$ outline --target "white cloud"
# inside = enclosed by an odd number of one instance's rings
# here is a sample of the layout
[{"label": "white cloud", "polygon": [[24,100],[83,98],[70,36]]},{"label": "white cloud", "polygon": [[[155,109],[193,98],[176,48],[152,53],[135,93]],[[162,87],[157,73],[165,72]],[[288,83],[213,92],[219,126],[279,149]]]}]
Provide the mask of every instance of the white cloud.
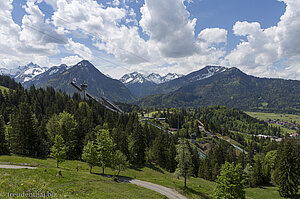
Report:
[{"label": "white cloud", "polygon": [[[0,67],[5,67],[9,68],[14,67],[25,64],[32,61],[41,65],[45,65],[45,66],[49,64],[49,60],[48,56],[57,53],[57,41],[53,41],[54,37],[60,37],[59,41],[62,42],[66,38],[62,35],[56,33],[55,29],[48,24],[43,21],[44,16],[39,9],[34,3],[33,1],[28,1],[24,8],[27,14],[23,17],[22,22],[22,28],[13,21],[11,13],[12,11],[12,0],[7,1],[1,1],[0,6],[0,52],[1,50],[0,58],[1,60]],[[47,32],[47,34],[43,34],[43,32]]]},{"label": "white cloud", "polygon": [[142,17],[140,21],[140,25],[146,33],[150,36],[150,40],[152,40],[155,42],[163,56],[170,57],[183,57],[192,55],[196,52],[196,48],[194,36],[194,28],[196,24],[196,19],[189,20],[189,12],[186,10],[182,0],[163,0],[165,1],[157,0],[145,0],[145,4],[141,9]]},{"label": "white cloud", "polygon": [[69,43],[65,45],[66,49],[74,52],[74,53],[79,55],[84,59],[88,60],[92,58],[92,53],[90,49],[83,44],[76,42],[73,41],[71,37],[68,42]]},{"label": "white cloud", "polygon": [[199,39],[202,41],[207,42],[211,44],[213,43],[217,44],[222,43],[226,43],[227,41],[227,30],[218,28],[206,28],[199,33],[198,38]]},{"label": "white cloud", "polygon": [[[264,29],[263,30],[258,22],[251,23],[247,22],[236,22],[233,28],[234,33],[238,36],[246,36],[247,41],[242,41],[226,58],[227,63],[232,66],[237,66],[246,72],[254,75],[272,77],[276,76],[278,77],[296,79],[300,79],[299,63],[300,59],[300,42],[299,38],[300,26],[300,2],[292,0],[279,0],[286,4],[286,11],[281,17],[279,23],[275,26]],[[285,69],[278,69],[273,63],[285,59],[285,63],[289,66]]]},{"label": "white cloud", "polygon": [[82,60],[83,58],[76,55],[77,56],[71,56],[65,57],[61,59],[61,63],[65,64],[69,66],[75,65],[76,64]]}]

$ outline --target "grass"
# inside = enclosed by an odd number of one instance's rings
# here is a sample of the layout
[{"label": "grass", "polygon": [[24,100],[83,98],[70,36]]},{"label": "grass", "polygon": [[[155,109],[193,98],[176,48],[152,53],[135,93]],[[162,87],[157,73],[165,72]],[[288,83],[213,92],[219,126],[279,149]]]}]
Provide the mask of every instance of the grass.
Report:
[{"label": "grass", "polygon": [[[37,159],[14,156],[1,156],[0,161],[4,162],[29,163],[33,165],[41,164],[39,168],[35,170],[27,169],[0,169],[0,192],[3,196],[7,196],[7,193],[21,193],[30,191],[34,193],[37,192],[39,193],[48,192],[56,194],[57,198],[77,198],[81,199],[90,198],[104,198],[102,199],[111,198],[164,198],[164,196],[156,192],[131,184],[114,182],[113,180],[97,175],[89,174],[87,165],[84,163],[76,161],[67,161],[61,164],[61,169],[63,177],[55,177],[59,169],[55,168],[55,161],[52,159]],[[80,172],[74,171],[78,163],[81,167]]]},{"label": "grass", "polygon": [[290,122],[291,120],[295,121],[295,122],[300,124],[300,115],[286,114],[269,113],[257,112],[245,112],[252,117],[257,117],[258,119],[267,120],[268,118],[271,119],[275,120],[276,119],[280,119],[281,121],[285,121]]},{"label": "grass", "polygon": [[[286,114],[269,113],[257,112],[245,112],[252,117],[262,120],[266,120],[271,119],[273,120],[280,119],[280,121],[284,121],[289,122],[294,121],[299,124],[300,124],[300,115]],[[297,132],[295,130],[291,130],[283,127],[283,126],[276,124],[268,124],[271,126],[281,127],[281,128],[285,133],[292,134]]]},{"label": "grass", "polygon": [[6,87],[2,86],[0,86],[0,90],[3,94],[5,92],[3,91],[8,91],[10,90]]},{"label": "grass", "polygon": [[[64,177],[55,177],[58,171],[55,160],[51,159],[39,159],[17,156],[0,156],[0,162],[12,162],[21,164],[28,163],[32,165],[39,165],[39,168],[35,170],[23,169],[18,170],[8,169],[0,169],[0,192],[21,192],[26,190],[39,191],[47,191],[58,194],[58,198],[163,198],[165,197],[153,191],[130,184],[122,183],[117,183],[107,178],[97,175],[89,174],[89,169],[86,163],[78,161],[67,161],[61,164],[61,170]],[[187,182],[188,189],[185,189],[183,179],[176,179],[173,174],[153,165],[148,165],[144,167],[133,167],[121,173],[120,175],[150,182],[174,189],[190,198],[211,198],[215,187],[215,183],[199,178],[195,178],[191,177]],[[246,199],[252,199],[268,198],[275,199],[280,198],[276,187],[251,188],[246,189]],[[103,171],[97,167],[93,169],[93,173],[100,173]],[[110,169],[105,169],[105,174],[114,174]],[[80,165],[79,172],[76,172],[76,165]]]}]

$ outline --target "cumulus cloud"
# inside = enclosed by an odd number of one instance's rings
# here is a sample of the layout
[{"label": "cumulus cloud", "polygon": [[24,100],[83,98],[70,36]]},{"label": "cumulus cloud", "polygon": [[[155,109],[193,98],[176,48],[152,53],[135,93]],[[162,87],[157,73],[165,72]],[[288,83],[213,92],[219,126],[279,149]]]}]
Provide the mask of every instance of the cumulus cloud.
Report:
[{"label": "cumulus cloud", "polygon": [[[300,2],[292,0],[279,0],[286,4],[286,11],[281,17],[279,23],[275,26],[264,29],[263,30],[258,22],[249,23],[245,21],[243,22],[238,21],[233,27],[234,34],[238,36],[245,36],[247,40],[242,42],[228,55],[226,57],[225,62],[226,60],[230,66],[238,66],[246,72],[254,75],[263,76],[274,76],[295,79],[300,79],[299,67],[300,53],[300,42],[299,38],[300,26]],[[287,69],[278,69],[274,64],[274,63],[282,60],[286,60],[284,64],[288,65]]]},{"label": "cumulus cloud", "polygon": [[66,42],[65,36],[57,33],[56,30],[47,23],[43,21],[44,16],[40,10],[36,5],[35,7],[34,1],[28,1],[24,7],[26,13],[23,18],[21,27],[14,22],[11,15],[12,9],[12,0],[7,1],[1,1],[0,6],[0,48],[1,67],[15,67],[24,63],[32,61],[41,64],[49,64],[49,60],[48,56],[52,55],[58,52],[57,49],[57,44]]},{"label": "cumulus cloud", "polygon": [[142,17],[140,21],[140,25],[143,29],[150,37],[151,40],[155,41],[157,45],[163,56],[170,57],[181,57],[193,55],[196,51],[196,47],[194,37],[194,28],[196,24],[196,19],[189,20],[189,12],[186,10],[182,0],[163,0],[165,1],[157,0],[145,0],[145,4],[141,9]]},{"label": "cumulus cloud", "polygon": [[75,65],[76,64],[82,60],[83,58],[76,55],[77,56],[68,56],[61,59],[61,63],[63,63],[69,66]]},{"label": "cumulus cloud", "polygon": [[200,40],[206,42],[210,44],[214,43],[217,44],[222,43],[226,43],[227,41],[227,30],[218,28],[206,28],[199,33],[198,38]]},{"label": "cumulus cloud", "polygon": [[65,45],[66,49],[72,51],[76,54],[80,55],[82,59],[84,59],[88,60],[92,58],[92,53],[90,49],[83,44],[76,42],[73,41],[71,37],[68,42],[69,43]]}]

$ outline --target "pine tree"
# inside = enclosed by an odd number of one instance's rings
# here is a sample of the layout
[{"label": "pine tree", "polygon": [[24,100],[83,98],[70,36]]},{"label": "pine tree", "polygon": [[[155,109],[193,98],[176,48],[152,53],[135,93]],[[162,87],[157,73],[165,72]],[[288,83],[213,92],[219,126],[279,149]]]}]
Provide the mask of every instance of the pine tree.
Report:
[{"label": "pine tree", "polygon": [[5,126],[4,119],[2,115],[0,115],[0,154],[6,154],[8,152],[6,140],[5,135]]},{"label": "pine tree", "polygon": [[192,172],[192,158],[187,141],[183,139],[179,139],[179,142],[177,146],[176,144],[176,149],[177,153],[176,158],[175,158],[178,163],[177,167],[175,171],[175,175],[178,177],[183,177],[184,179],[184,186],[186,189],[186,181],[190,176]]},{"label": "pine tree", "polygon": [[65,146],[63,138],[59,135],[56,135],[55,138],[55,142],[52,148],[51,147],[51,152],[50,156],[55,159],[56,159],[57,163],[57,168],[59,168],[59,163],[61,163],[65,161],[66,157],[66,146]]},{"label": "pine tree", "polygon": [[222,167],[220,175],[218,176],[216,180],[217,184],[214,195],[216,199],[244,199],[245,197],[244,184],[245,180],[243,174],[242,168],[240,164],[239,164],[235,166],[234,163],[230,163],[226,161],[224,165]]},{"label": "pine tree", "polygon": [[84,146],[83,150],[82,159],[86,162],[87,162],[90,167],[90,174],[92,171],[93,166],[96,166],[98,162],[98,155],[97,150],[95,146],[93,141],[89,141],[86,146]]},{"label": "pine tree", "polygon": [[134,126],[132,134],[129,137],[129,143],[130,161],[131,163],[141,165],[145,163],[145,159],[146,143],[145,137],[143,133],[143,130],[139,123],[136,123]]},{"label": "pine tree", "polygon": [[253,167],[253,171],[251,179],[251,185],[254,186],[258,186],[262,185],[264,180],[262,164],[262,157],[261,159],[260,155],[256,155],[254,158],[254,162],[255,160]]},{"label": "pine tree", "polygon": [[170,145],[169,143],[168,154],[168,169],[170,172],[174,172],[176,169],[177,163],[175,159],[176,157],[176,147],[174,141],[174,139],[172,139]]},{"label": "pine tree", "polygon": [[19,106],[18,110],[14,112],[15,113],[11,115],[10,122],[11,120],[12,131],[10,136],[11,150],[13,153],[25,155],[36,155],[37,133],[37,127],[35,121],[36,121],[31,112],[30,107],[27,103],[21,103]]},{"label": "pine tree", "polygon": [[299,147],[299,144],[296,143],[290,140],[285,140],[287,141],[283,141],[282,145],[281,150],[278,151],[278,168],[277,166],[278,175],[279,193],[282,197],[286,198],[293,197],[297,194],[300,181],[300,176],[299,159],[299,151],[300,150],[296,151],[295,147]]},{"label": "pine tree", "polygon": [[98,131],[96,142],[96,146],[98,155],[99,162],[99,166],[102,167],[103,175],[104,173],[104,169],[111,166],[113,158],[113,154],[115,145],[110,135],[109,131],[105,129],[102,129]]}]

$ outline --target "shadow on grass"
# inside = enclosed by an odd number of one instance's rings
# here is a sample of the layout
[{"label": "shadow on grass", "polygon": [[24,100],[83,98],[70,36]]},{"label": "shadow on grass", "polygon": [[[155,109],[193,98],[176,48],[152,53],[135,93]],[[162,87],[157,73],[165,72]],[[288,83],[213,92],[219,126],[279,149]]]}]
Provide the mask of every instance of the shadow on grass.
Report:
[{"label": "shadow on grass", "polygon": [[140,169],[144,166],[139,166],[131,165],[130,164],[129,169],[132,169],[138,171],[143,171]]},{"label": "shadow on grass", "polygon": [[[131,179],[132,180],[134,179],[126,176],[116,175],[118,176],[115,176],[117,180],[117,181],[114,182],[121,182],[130,183]],[[115,175],[111,175],[99,173],[90,172],[92,173],[90,174],[97,175],[108,178],[113,178],[114,176]]]},{"label": "shadow on grass", "polygon": [[158,167],[152,164],[146,164],[148,165],[144,165],[147,167],[163,174],[164,174],[164,171],[162,170]]},{"label": "shadow on grass", "polygon": [[195,195],[201,196],[203,198],[207,199],[211,198],[207,195],[201,192],[195,190],[191,188],[182,186],[178,186],[179,189],[185,193],[185,195],[188,195],[189,193]]}]

